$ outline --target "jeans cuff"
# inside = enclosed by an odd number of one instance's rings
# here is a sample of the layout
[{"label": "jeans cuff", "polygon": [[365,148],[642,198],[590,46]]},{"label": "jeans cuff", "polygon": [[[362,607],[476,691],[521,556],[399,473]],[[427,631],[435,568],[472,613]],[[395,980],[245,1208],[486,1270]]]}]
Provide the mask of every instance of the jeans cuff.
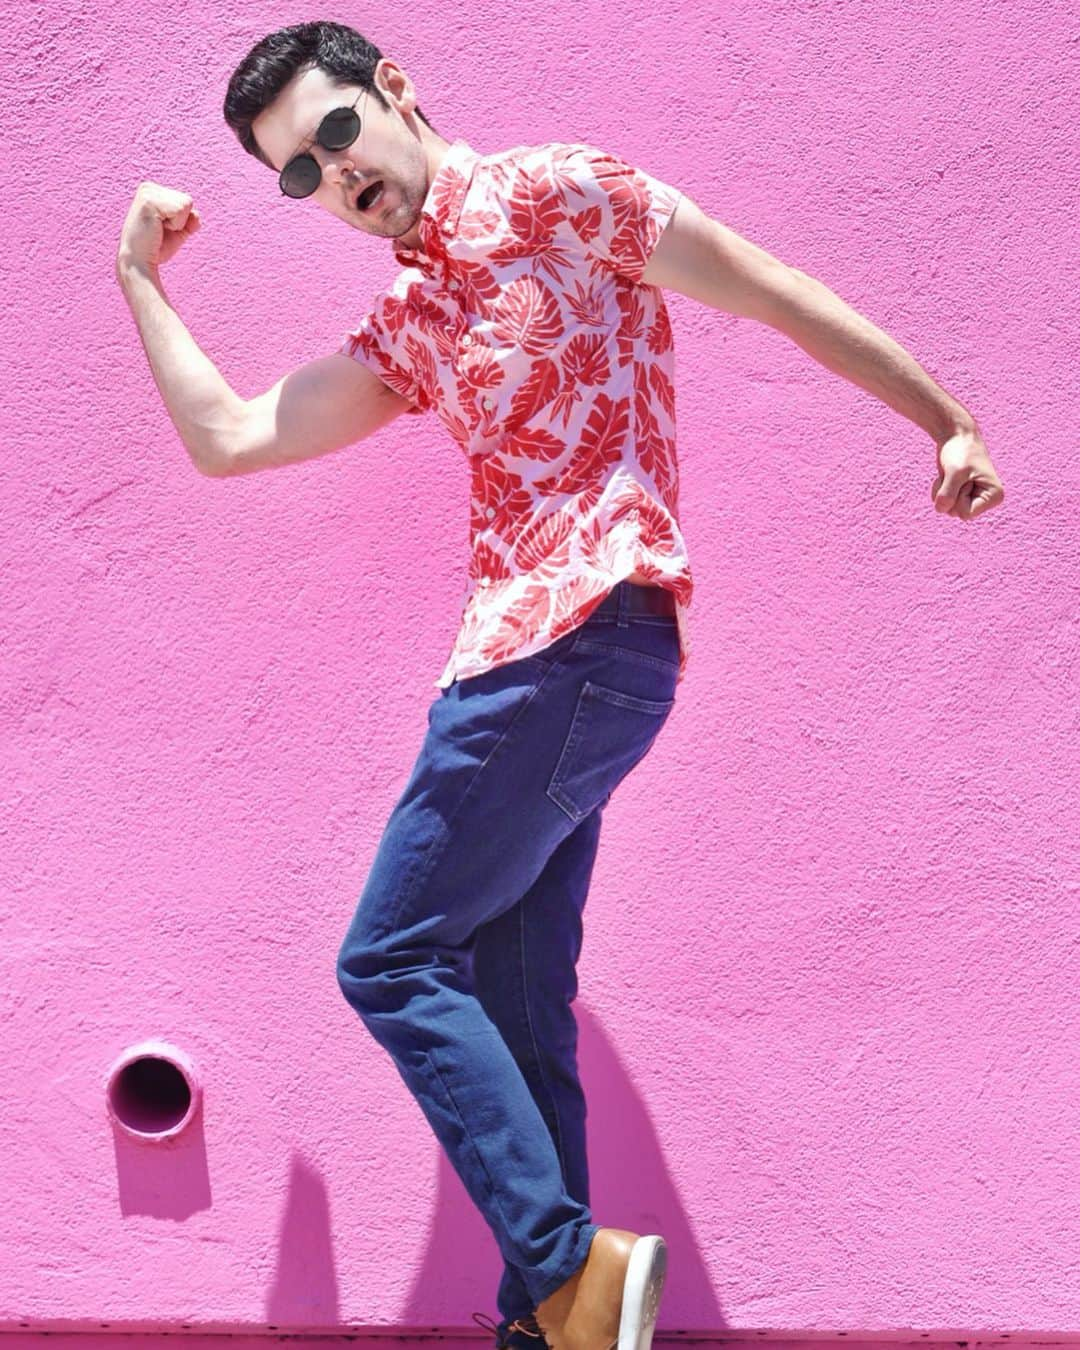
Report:
[{"label": "jeans cuff", "polygon": [[582,1226],[573,1253],[562,1270],[544,1278],[539,1285],[530,1284],[530,1292],[536,1307],[547,1298],[569,1279],[586,1260],[591,1242],[601,1225],[590,1223]]}]

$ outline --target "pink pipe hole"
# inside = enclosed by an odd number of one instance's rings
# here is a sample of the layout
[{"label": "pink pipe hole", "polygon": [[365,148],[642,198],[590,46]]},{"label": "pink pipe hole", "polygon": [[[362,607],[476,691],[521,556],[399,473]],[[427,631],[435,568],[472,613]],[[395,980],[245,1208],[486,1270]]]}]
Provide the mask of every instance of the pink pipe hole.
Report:
[{"label": "pink pipe hole", "polygon": [[201,1090],[190,1060],[177,1048],[162,1042],[146,1042],[124,1052],[110,1068],[106,1085],[106,1101],[108,1112],[117,1125],[132,1137],[144,1140],[160,1140],[173,1138],[183,1130],[193,1117],[198,1106]]}]

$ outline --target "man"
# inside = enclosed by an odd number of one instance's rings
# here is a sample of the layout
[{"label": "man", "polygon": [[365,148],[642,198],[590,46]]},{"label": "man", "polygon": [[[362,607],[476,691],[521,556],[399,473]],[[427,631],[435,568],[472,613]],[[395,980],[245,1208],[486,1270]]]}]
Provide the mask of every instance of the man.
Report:
[{"label": "man", "polygon": [[336,350],[298,369],[250,402],[237,398],[196,345],[162,293],[159,270],[200,223],[191,196],[150,182],[139,185],[118,246],[117,269],[164,401],[196,466],[219,477],[311,458],[368,437],[400,414],[434,412],[470,459],[471,561],[460,626],[431,705],[423,748],[389,821],[337,960],[342,992],[393,1061],[492,1230],[504,1259],[496,1344],[576,1350],[648,1350],[666,1270],[664,1239],[592,1222],[573,1009],[582,919],[604,805],[647,753],[670,712],[687,663],[691,571],[678,519],[672,340],[662,289],[777,327],[823,364],[869,390],[924,428],[937,444],[938,474],[930,492],[937,511],[968,520],[1001,503],[1004,494],[973,417],[895,343],[822,285],[710,219],[680,191],[594,146],[553,142],[484,155],[438,134],[421,112],[409,75],[351,28],[314,22],[276,32],[252,49],[230,79],[224,115],[245,149],[273,170],[288,197],[309,198],[355,231],[388,240],[402,270]]}]

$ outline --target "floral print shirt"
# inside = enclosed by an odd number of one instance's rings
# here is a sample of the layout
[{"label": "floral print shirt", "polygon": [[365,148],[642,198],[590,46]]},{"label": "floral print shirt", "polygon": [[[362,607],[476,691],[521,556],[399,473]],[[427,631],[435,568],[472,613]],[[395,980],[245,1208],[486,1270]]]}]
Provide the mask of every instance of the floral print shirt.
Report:
[{"label": "floral print shirt", "polygon": [[470,469],[470,557],[459,631],[436,688],[534,653],[577,627],[618,582],[635,571],[674,594],[680,644],[679,683],[690,651],[686,616],[693,585],[678,509],[673,339],[663,291],[640,280],[647,261],[680,198],[679,191],[595,146],[555,142],[480,155],[461,139],[452,142],[430,184],[419,221],[420,248],[391,245],[402,270],[340,346],[412,403],[409,413],[433,411],[468,458]]}]

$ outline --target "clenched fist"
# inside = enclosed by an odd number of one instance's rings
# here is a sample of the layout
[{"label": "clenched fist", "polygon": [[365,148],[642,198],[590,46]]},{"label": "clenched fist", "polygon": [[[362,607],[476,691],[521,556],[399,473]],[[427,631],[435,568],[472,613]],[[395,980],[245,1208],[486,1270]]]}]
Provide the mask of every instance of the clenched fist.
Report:
[{"label": "clenched fist", "polygon": [[936,511],[965,520],[977,518],[1004,501],[1004,487],[992,463],[981,434],[976,429],[957,432],[941,441],[937,450],[939,472],[931,487],[931,495]]},{"label": "clenched fist", "polygon": [[150,270],[158,268],[172,258],[183,244],[202,224],[190,194],[145,180],[137,188],[123,225],[116,257],[116,267],[118,274],[122,266],[135,266]]}]

